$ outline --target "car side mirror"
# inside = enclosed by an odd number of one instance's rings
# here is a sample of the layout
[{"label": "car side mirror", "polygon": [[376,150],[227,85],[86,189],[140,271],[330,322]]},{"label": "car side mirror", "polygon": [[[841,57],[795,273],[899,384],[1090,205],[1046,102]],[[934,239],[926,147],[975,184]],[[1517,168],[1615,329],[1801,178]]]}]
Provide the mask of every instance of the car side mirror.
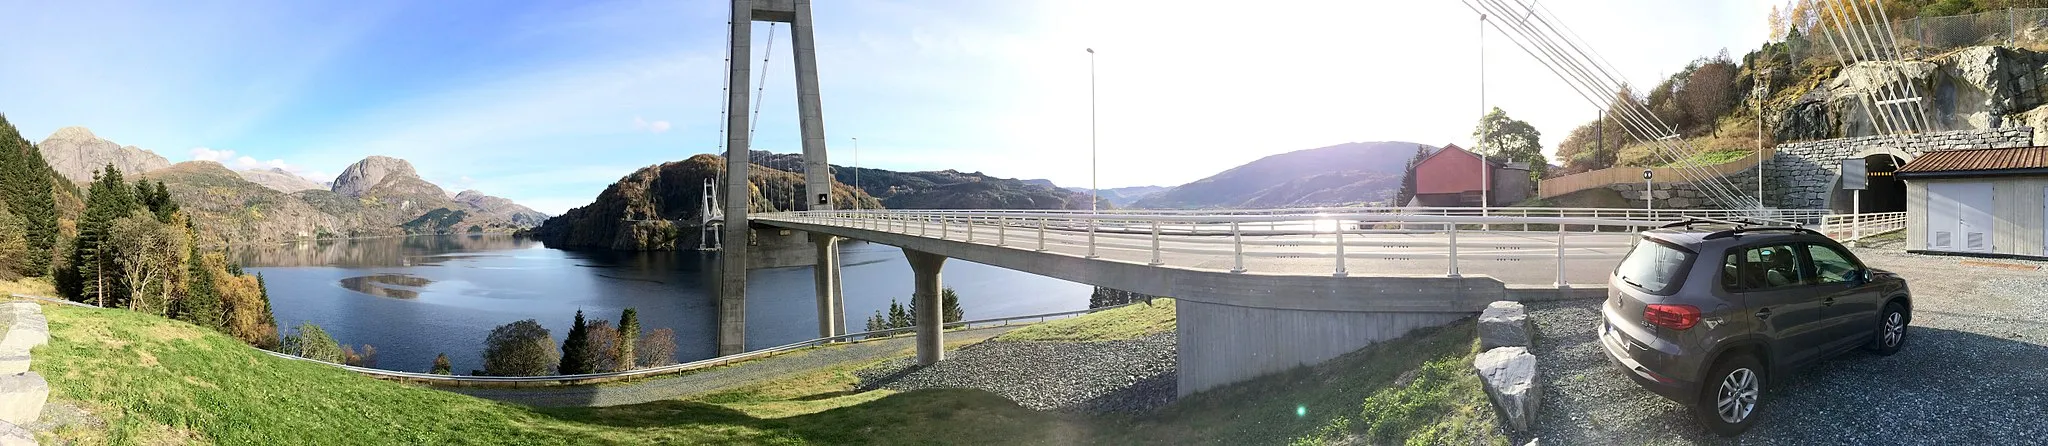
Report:
[{"label": "car side mirror", "polygon": [[1869,284],[1872,280],[1872,271],[1868,268],[1861,268],[1852,273],[1852,279],[1858,284]]}]

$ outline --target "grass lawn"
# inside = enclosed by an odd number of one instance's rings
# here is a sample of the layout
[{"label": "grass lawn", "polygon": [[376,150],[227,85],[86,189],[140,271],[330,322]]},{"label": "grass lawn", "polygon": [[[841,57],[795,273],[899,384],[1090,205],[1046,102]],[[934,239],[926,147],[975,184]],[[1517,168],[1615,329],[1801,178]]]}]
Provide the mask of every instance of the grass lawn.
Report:
[{"label": "grass lawn", "polygon": [[0,280],[0,296],[15,294],[31,295],[45,297],[56,297],[57,294],[49,278],[21,278],[14,280]]},{"label": "grass lawn", "polygon": [[1368,444],[1509,444],[1470,364],[1477,347],[1474,321],[1468,318],[1448,326],[1422,329],[1405,337],[1375,345],[1320,364],[1190,396],[1144,418],[1122,421],[1119,427],[1104,430],[1105,443],[1208,444],[1314,444],[1337,443]]},{"label": "grass lawn", "polygon": [[1140,303],[1124,307],[1075,317],[1036,324],[1001,335],[996,339],[1012,341],[1098,341],[1132,339],[1173,330],[1177,319],[1173,299],[1153,299],[1151,304]]},{"label": "grass lawn", "polygon": [[[53,403],[78,407],[98,422],[69,423],[42,434],[45,444],[989,444],[1266,444],[1361,439],[1441,443],[1504,443],[1469,368],[1474,333],[1470,320],[1381,344],[1327,363],[1197,395],[1146,417],[1084,416],[1034,411],[980,390],[858,391],[855,372],[882,360],[844,363],[787,378],[690,399],[601,408],[536,409],[369,378],[317,364],[272,358],[228,338],[191,325],[126,311],[44,305],[52,330],[52,343],[36,350],[34,368],[51,382]],[[1149,322],[1134,328],[1066,330],[1073,337],[1100,339],[1159,329]],[[1170,330],[1172,310],[1140,306],[1119,310],[1155,320],[1164,312]]]}]

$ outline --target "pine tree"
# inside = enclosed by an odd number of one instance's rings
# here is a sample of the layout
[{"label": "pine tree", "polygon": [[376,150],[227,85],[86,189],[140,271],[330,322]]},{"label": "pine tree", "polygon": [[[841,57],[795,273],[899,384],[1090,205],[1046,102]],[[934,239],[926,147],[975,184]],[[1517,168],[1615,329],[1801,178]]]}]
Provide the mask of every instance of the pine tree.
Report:
[{"label": "pine tree", "polygon": [[964,320],[964,310],[959,303],[959,297],[955,291],[949,287],[944,287],[941,292],[942,302],[942,314],[943,322],[950,323]]},{"label": "pine tree", "polygon": [[1401,187],[1396,195],[1395,200],[1391,205],[1395,207],[1407,206],[1417,194],[1417,175],[1416,168],[1429,154],[1426,146],[1418,146],[1415,154],[1407,164]]},{"label": "pine tree", "polygon": [[592,362],[590,358],[588,332],[585,323],[583,312],[579,309],[576,314],[574,322],[561,347],[562,352],[559,369],[560,373],[566,375],[571,375],[591,373]]},{"label": "pine tree", "polygon": [[635,344],[641,336],[641,327],[637,317],[637,311],[633,308],[626,308],[621,312],[617,346],[618,370],[631,370],[636,368]]},{"label": "pine tree", "polygon": [[185,297],[179,300],[172,306],[174,319],[180,320],[204,327],[217,329],[222,326],[221,302],[215,289],[213,273],[205,265],[196,244],[192,247],[188,262],[189,274],[189,286]]},{"label": "pine tree", "polygon": [[72,298],[77,300],[88,301],[100,306],[119,305],[125,300],[126,293],[118,287],[120,272],[114,260],[114,247],[120,242],[112,239],[110,231],[113,221],[129,215],[140,207],[129,185],[124,182],[120,172],[109,163],[96,177],[90,191],[86,210],[78,224],[80,234],[73,255],[74,263],[82,280],[81,294]]},{"label": "pine tree", "polygon": [[53,196],[54,174],[35,147],[20,135],[15,127],[0,114],[0,200],[4,200],[12,213],[25,220],[25,240],[29,249],[22,269],[37,275],[45,274],[51,268],[53,251],[59,239],[58,218]]},{"label": "pine tree", "polygon": [[914,316],[911,309],[900,304],[896,300],[892,299],[889,309],[887,324],[887,328],[902,328],[914,326],[915,322]]}]

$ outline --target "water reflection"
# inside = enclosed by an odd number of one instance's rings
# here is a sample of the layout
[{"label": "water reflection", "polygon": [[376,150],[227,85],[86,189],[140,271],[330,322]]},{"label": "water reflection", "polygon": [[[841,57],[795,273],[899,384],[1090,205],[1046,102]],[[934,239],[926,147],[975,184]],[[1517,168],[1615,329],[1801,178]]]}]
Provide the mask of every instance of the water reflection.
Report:
[{"label": "water reflection", "polygon": [[361,293],[374,296],[407,299],[413,299],[419,296],[419,289],[433,283],[432,280],[407,274],[378,274],[374,275],[345,278],[340,281],[342,287]]},{"label": "water reflection", "polygon": [[436,237],[398,237],[350,240],[323,240],[307,242],[294,242],[272,247],[242,250],[239,255],[243,264],[279,267],[308,266],[348,267],[396,267],[441,265],[446,262],[480,256],[484,252],[537,248],[541,243],[531,239],[503,236],[440,236]]}]

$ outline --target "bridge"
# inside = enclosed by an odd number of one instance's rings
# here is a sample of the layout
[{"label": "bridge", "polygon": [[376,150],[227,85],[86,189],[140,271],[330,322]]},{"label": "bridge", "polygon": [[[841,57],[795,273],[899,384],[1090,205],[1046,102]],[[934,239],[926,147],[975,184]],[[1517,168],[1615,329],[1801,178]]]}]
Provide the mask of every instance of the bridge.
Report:
[{"label": "bridge", "polygon": [[[1536,300],[1604,295],[1606,275],[1632,245],[1635,230],[1687,218],[1767,218],[1790,224],[1819,224],[1827,216],[1822,211],[1664,211],[1528,208],[1483,211],[1463,208],[1336,208],[1189,212],[1164,211],[854,210],[765,213],[748,217],[753,224],[808,232],[813,240],[847,238],[900,247],[913,267],[918,327],[918,358],[922,365],[943,360],[943,332],[937,329],[941,272],[947,259],[959,259],[1093,285],[1177,298],[1179,391],[1186,394],[1334,357],[1417,328],[1444,324],[1474,314],[1495,300]],[[823,320],[839,319],[837,257],[821,251],[814,272]],[[827,322],[820,337],[845,329]]]},{"label": "bridge", "polygon": [[[718,299],[720,356],[746,353],[746,273],[750,252],[778,250],[748,242],[757,227],[804,232],[816,252],[814,279],[822,339],[846,334],[837,240],[856,239],[903,248],[914,272],[918,362],[928,365],[944,359],[940,310],[941,271],[947,259],[959,259],[1105,287],[1178,298],[1179,393],[1186,394],[1329,358],[1423,327],[1444,324],[1476,313],[1489,302],[1600,295],[1606,274],[1630,246],[1633,231],[1687,217],[1757,218],[1838,228],[1860,235],[1865,224],[1903,225],[1903,215],[1876,218],[1828,216],[1826,211],[1763,210],[1763,193],[1750,197],[1726,179],[1690,165],[1678,173],[1725,206],[1747,210],[1662,212],[1607,209],[1525,209],[1504,210],[1347,208],[1246,211],[919,211],[835,210],[829,194],[834,181],[828,161],[809,0],[732,0],[722,133],[724,201],[701,215],[721,215]],[[770,51],[776,24],[788,24],[794,68],[804,182],[798,211],[749,215],[749,185],[752,22],[768,21]],[[1625,110],[1627,133],[1676,160],[1694,152],[1648,110]],[[1612,77],[1566,77],[1591,104],[1603,107],[1617,89]],[[1607,67],[1578,55],[1546,53],[1545,66],[1607,72]],[[1508,23],[1523,41],[1549,44],[1565,37],[1542,33],[1520,21]],[[1466,5],[1483,14],[1503,16],[1497,4]]]}]

